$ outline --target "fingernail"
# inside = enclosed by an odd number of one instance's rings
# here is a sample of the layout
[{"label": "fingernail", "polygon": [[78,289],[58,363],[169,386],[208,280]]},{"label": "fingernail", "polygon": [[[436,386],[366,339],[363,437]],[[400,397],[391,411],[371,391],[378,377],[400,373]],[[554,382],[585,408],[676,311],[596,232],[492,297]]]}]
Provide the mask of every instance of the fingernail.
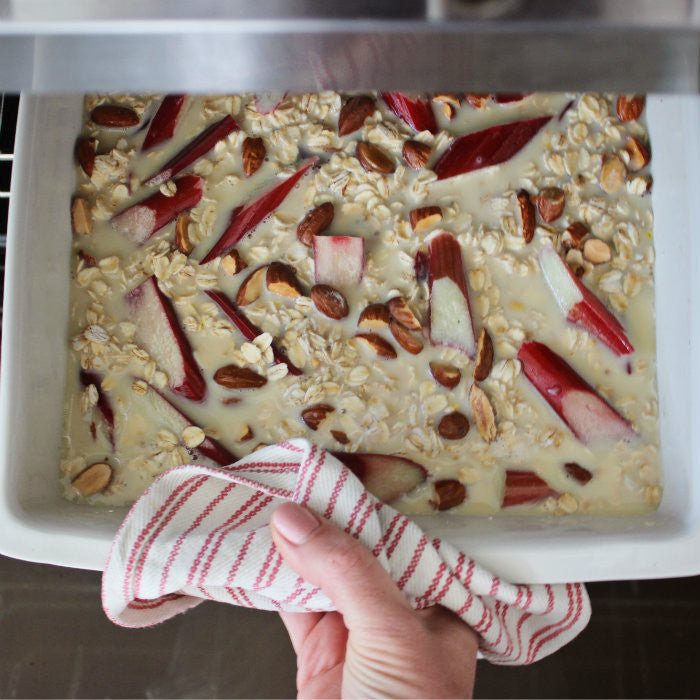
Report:
[{"label": "fingernail", "polygon": [[310,537],[312,533],[320,527],[321,523],[317,516],[309,510],[293,502],[285,502],[276,509],[272,516],[272,522],[276,530],[286,539],[292,543],[297,545],[302,544]]}]

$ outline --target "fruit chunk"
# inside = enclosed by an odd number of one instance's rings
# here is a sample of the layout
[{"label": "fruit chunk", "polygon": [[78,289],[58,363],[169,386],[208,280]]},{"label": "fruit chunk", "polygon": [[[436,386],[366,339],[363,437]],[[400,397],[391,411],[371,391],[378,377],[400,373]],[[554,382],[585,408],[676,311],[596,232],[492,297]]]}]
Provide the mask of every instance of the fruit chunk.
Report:
[{"label": "fruit chunk", "polygon": [[228,226],[212,249],[205,255],[200,264],[205,264],[216,258],[229,252],[245,235],[251,231],[279,206],[302,176],[318,161],[317,157],[309,159],[293,174],[245,206],[239,206],[233,210]]},{"label": "fruit chunk", "polygon": [[186,175],[174,181],[177,188],[173,196],[167,196],[159,191],[140,202],[129,207],[113,217],[111,221],[112,227],[120,234],[137,245],[141,245],[151,238],[156,232],[171,222],[182,212],[195,206],[201,199],[203,192],[204,179],[196,175]]},{"label": "fruit chunk", "polygon": [[158,171],[143,183],[148,186],[157,185],[173,178],[206,154],[221,140],[239,128],[237,122],[228,114],[226,117],[208,127],[186,145]]},{"label": "fruit chunk", "polygon": [[426,166],[431,153],[431,148],[426,144],[412,140],[407,140],[404,144],[402,150],[402,155],[407,164],[413,169],[418,170]]},{"label": "fruit chunk", "polygon": [[266,149],[262,138],[258,137],[247,137],[242,144],[242,156],[243,170],[246,177],[249,177],[256,173],[263,164],[266,154]]},{"label": "fruit chunk", "polygon": [[181,94],[172,94],[165,96],[151,122],[141,147],[141,152],[144,152],[169,139],[172,138],[179,117],[186,98],[186,96]]},{"label": "fruit chunk", "polygon": [[583,485],[587,484],[593,477],[593,475],[589,470],[574,462],[567,462],[564,466],[567,475],[578,482]]},{"label": "fruit chunk", "polygon": [[415,252],[414,261],[414,272],[416,280],[419,283],[427,282],[429,274],[429,260],[427,254],[423,251],[419,250]]},{"label": "fruit chunk", "polygon": [[505,487],[501,507],[505,508],[525,504],[538,502],[550,497],[558,497],[558,492],[553,489],[540,477],[532,470],[506,470]]},{"label": "fruit chunk", "polygon": [[474,359],[476,351],[476,342],[460,245],[451,233],[441,232],[429,239],[429,314],[430,340],[433,345],[442,345],[454,347]]},{"label": "fruit chunk", "polygon": [[136,126],[139,122],[139,118],[136,112],[132,109],[127,107],[116,105],[99,105],[92,110],[91,115],[91,119],[94,123],[107,128],[124,128]]},{"label": "fruit chunk", "polygon": [[433,482],[433,486],[438,500],[430,502],[438,511],[447,510],[455,507],[463,503],[467,496],[467,490],[464,484],[454,479],[444,479]]},{"label": "fruit chunk", "polygon": [[584,328],[594,335],[618,355],[633,353],[634,349],[627,337],[622,325],[602,303],[576,276],[550,244],[544,244],[539,253],[539,261],[543,274],[559,305],[569,322]]},{"label": "fruit chunk", "polygon": [[133,319],[137,325],[136,338],[160,368],[168,375],[170,388],[182,396],[194,401],[201,401],[206,393],[206,384],[195,359],[190,345],[180,325],[171,301],[162,293],[154,276],[148,278],[126,295],[126,300],[133,314]]},{"label": "fruit chunk", "polygon": [[[247,340],[252,341],[258,336],[263,332],[253,324],[241,313],[233,302],[225,295],[221,292],[214,290],[204,290],[207,295],[215,302],[224,313],[234,324]],[[283,363],[287,365],[289,373],[293,375],[301,375],[302,371],[293,364],[288,358],[285,352],[273,341],[270,347],[272,348],[274,359],[276,363]]]},{"label": "fruit chunk", "polygon": [[418,132],[426,130],[434,134],[438,131],[437,123],[429,100],[423,97],[411,97],[399,92],[381,92],[382,98],[392,112],[407,124]]},{"label": "fruit chunk", "polygon": [[440,180],[505,162],[521,150],[550,120],[550,115],[536,118],[518,121],[492,127],[460,137],[454,140],[440,158],[433,168]]},{"label": "fruit chunk", "polygon": [[418,232],[422,231],[442,221],[443,217],[441,208],[438,206],[426,206],[409,211],[409,220],[413,231]]},{"label": "fruit chunk", "polygon": [[315,431],[319,428],[321,424],[335,409],[334,407],[327,404],[319,403],[305,408],[301,413],[301,417],[303,421],[310,429]]},{"label": "fruit chunk", "polygon": [[108,486],[112,479],[113,474],[113,470],[111,466],[105,463],[94,463],[82,471],[72,480],[71,485],[79,492],[81,496],[86,497],[102,491]]},{"label": "fruit chunk", "polygon": [[522,100],[528,96],[533,93],[525,92],[518,92],[514,93],[494,93],[494,102],[501,104],[510,103]]},{"label": "fruit chunk", "polygon": [[530,341],[522,344],[517,357],[521,361],[523,373],[580,441],[586,444],[602,441],[632,440],[636,434],[629,422],[618,413],[580,376],[567,363],[544,344],[534,341]]},{"label": "fruit chunk", "polygon": [[466,416],[460,412],[455,411],[443,416],[439,422],[437,428],[439,435],[443,438],[449,440],[455,440],[464,438],[467,434],[469,429],[469,422]]},{"label": "fruit chunk", "polygon": [[412,491],[426,480],[427,472],[421,465],[409,459],[397,456],[371,453],[356,453],[335,452],[331,453],[360,479],[367,490],[380,500],[386,503],[391,503]]},{"label": "fruit chunk", "polygon": [[379,147],[369,142],[362,141],[357,144],[355,154],[363,168],[368,171],[375,172],[382,174],[389,174],[394,172],[396,166],[391,157]]},{"label": "fruit chunk", "polygon": [[310,291],[310,296],[316,307],[321,313],[330,318],[336,320],[340,320],[348,316],[349,310],[348,304],[344,296],[336,289],[328,285],[314,285]]},{"label": "fruit chunk", "polygon": [[262,387],[267,383],[267,379],[256,372],[252,369],[231,364],[223,366],[216,370],[213,379],[219,385],[229,389],[252,389]]},{"label": "fruit chunk", "polygon": [[345,236],[313,236],[313,243],[315,270],[315,282],[321,284],[328,284],[336,287],[345,285],[352,286],[358,284],[362,279],[364,271],[364,241],[363,237]]},{"label": "fruit chunk", "polygon": [[334,217],[334,205],[330,202],[324,202],[308,212],[297,227],[297,238],[305,245],[311,247],[313,243],[313,236],[323,234],[330,226]]},{"label": "fruit chunk", "polygon": [[91,385],[94,385],[97,391],[98,399],[96,406],[104,419],[107,429],[107,437],[113,449],[115,447],[114,428],[114,415],[110,400],[101,388],[101,377],[97,373],[81,369],[79,373],[79,378],[82,386],[86,388]]},{"label": "fruit chunk", "polygon": [[373,98],[368,95],[357,95],[350,98],[343,106],[340,111],[338,122],[338,135],[342,137],[347,135],[362,127],[366,119],[372,115],[375,109],[375,102]]}]

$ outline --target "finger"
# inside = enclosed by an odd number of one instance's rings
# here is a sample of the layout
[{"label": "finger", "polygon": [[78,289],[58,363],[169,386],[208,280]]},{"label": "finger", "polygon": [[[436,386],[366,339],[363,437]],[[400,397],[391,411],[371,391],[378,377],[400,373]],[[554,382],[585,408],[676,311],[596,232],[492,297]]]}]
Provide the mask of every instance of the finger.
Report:
[{"label": "finger", "polygon": [[298,654],[308,636],[325,613],[296,613],[280,612],[279,614],[288,633],[295,652]]},{"label": "finger", "polygon": [[318,516],[307,508],[291,502],[287,502],[278,507],[272,516],[271,523],[272,536],[282,557],[303,578],[322,589],[342,614],[348,630],[386,627],[387,616],[405,617],[406,612],[412,612],[409,604],[389,575],[366,547],[328,521]]}]

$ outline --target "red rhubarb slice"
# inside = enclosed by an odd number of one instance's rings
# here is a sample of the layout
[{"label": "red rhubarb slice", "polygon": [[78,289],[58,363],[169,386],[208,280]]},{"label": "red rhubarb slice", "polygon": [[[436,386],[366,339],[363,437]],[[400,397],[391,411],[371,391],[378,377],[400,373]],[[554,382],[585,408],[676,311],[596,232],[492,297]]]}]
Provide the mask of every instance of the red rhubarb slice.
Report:
[{"label": "red rhubarb slice", "polygon": [[433,168],[439,180],[448,178],[505,162],[519,152],[551,119],[550,115],[541,117],[518,121],[492,127],[456,138],[442,155]]},{"label": "red rhubarb slice", "polygon": [[[179,409],[163,394],[154,387],[149,385],[149,397],[154,404],[155,409],[162,414],[175,434],[181,435],[186,428],[197,425]],[[228,466],[236,461],[237,457],[219,442],[212,438],[206,437],[197,447],[188,447],[184,448],[196,459],[200,456],[209,459],[220,466]]]},{"label": "red rhubarb slice", "polygon": [[407,124],[418,132],[426,130],[434,134],[439,130],[436,121],[432,108],[430,100],[421,96],[411,97],[399,92],[381,92],[382,98],[392,112]]},{"label": "red rhubarb slice", "polygon": [[494,100],[496,103],[503,104],[521,101],[533,93],[526,92],[524,93],[520,92],[515,93],[494,93]]},{"label": "red rhubarb slice", "polygon": [[98,373],[80,369],[79,378],[82,386],[87,388],[91,384],[95,386],[98,395],[97,408],[104,419],[107,429],[107,437],[113,449],[115,445],[114,432],[114,415],[110,400],[101,388],[101,383],[102,379]]},{"label": "red rhubarb slice", "polygon": [[580,441],[586,444],[602,441],[630,440],[637,435],[629,422],[616,411],[562,358],[545,345],[534,340],[522,344],[517,356],[522,364],[523,373]]},{"label": "red rhubarb slice", "polygon": [[427,254],[423,251],[419,250],[415,252],[414,261],[414,272],[417,283],[423,283],[428,281],[429,269],[429,262]]},{"label": "red rhubarb slice", "polygon": [[393,455],[388,455],[369,453],[357,453],[333,452],[334,456],[359,478],[367,490],[380,500],[386,503],[391,503],[412,491],[426,480],[427,472],[421,465],[409,459]]},{"label": "red rhubarb slice", "polygon": [[159,191],[140,202],[129,207],[113,217],[111,221],[112,227],[120,234],[137,245],[141,245],[151,238],[156,232],[171,222],[182,212],[193,207],[202,199],[204,181],[201,177],[194,175],[186,175],[174,181],[177,188],[175,193],[171,196],[167,196]]},{"label": "red rhubarb slice", "polygon": [[233,210],[228,226],[212,249],[205,255],[200,264],[206,264],[217,257],[227,254],[243,237],[257,226],[279,206],[299,180],[317,161],[318,157],[312,157],[303,163],[301,167],[293,174],[280,183],[276,185],[247,205],[240,206]]},{"label": "red rhubarb slice", "polygon": [[[234,302],[221,292],[213,290],[204,290],[207,295],[216,303],[225,314],[234,324],[247,340],[251,341],[263,332],[248,320],[246,316],[240,311]],[[289,373],[293,375],[301,375],[302,371],[291,362],[284,351],[274,341],[271,345],[274,358],[276,363],[283,363],[287,365]]]},{"label": "red rhubarb slice", "polygon": [[440,232],[428,238],[429,273],[428,277],[430,294],[429,299],[429,314],[430,340],[433,345],[442,345],[456,348],[473,359],[476,353],[476,340],[469,300],[465,274],[460,245],[453,235],[447,232]]},{"label": "red rhubarb slice", "polygon": [[323,236],[313,235],[313,242],[315,273],[315,283],[320,284],[327,284],[333,286],[352,286],[360,283],[364,273],[364,241],[363,237],[345,236]]},{"label": "red rhubarb slice", "polygon": [[539,253],[539,261],[544,276],[559,306],[569,322],[585,329],[598,338],[619,356],[631,353],[635,350],[626,335],[624,327],[592,292],[580,281],[551,245],[545,243]]},{"label": "red rhubarb slice", "polygon": [[177,122],[186,98],[186,95],[179,95],[173,94],[165,96],[151,122],[141,147],[141,152],[144,152],[169,139],[172,138]]},{"label": "red rhubarb slice", "polygon": [[191,347],[179,322],[172,304],[158,287],[155,277],[150,277],[126,295],[126,300],[133,314],[137,327],[136,337],[158,366],[162,370],[168,375],[170,388],[175,392],[194,401],[201,401],[206,393],[205,381],[194,357]]},{"label": "red rhubarb slice", "polygon": [[208,127],[186,145],[169,161],[163,167],[144,182],[146,186],[158,185],[176,176],[187,168],[200,158],[204,156],[221,140],[239,128],[237,122],[228,114],[226,117]]},{"label": "red rhubarb slice", "polygon": [[558,497],[559,493],[550,487],[544,480],[531,470],[506,470],[505,487],[501,506],[502,508],[538,502],[550,497]]}]

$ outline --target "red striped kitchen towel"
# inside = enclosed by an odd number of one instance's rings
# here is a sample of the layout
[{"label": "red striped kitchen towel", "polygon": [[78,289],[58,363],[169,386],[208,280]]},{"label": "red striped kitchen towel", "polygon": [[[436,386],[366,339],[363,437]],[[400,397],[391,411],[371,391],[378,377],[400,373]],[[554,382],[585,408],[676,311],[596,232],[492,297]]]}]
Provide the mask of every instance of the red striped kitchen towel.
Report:
[{"label": "red striped kitchen towel", "polygon": [[527,664],[555,652],[584,629],[590,616],[590,605],[584,585],[578,583],[555,585],[514,585],[499,579],[447,542],[428,538],[414,522],[376,499],[333,455],[300,438],[258,450],[224,470],[185,464],[161,475],[132,508],[115,537],[103,577],[102,596],[104,611],[114,623],[127,627],[145,627],[163,621],[208,599],[260,609],[300,612],[333,610],[332,604],[321,590],[306,583],[277,555],[268,527],[272,511],[285,499],[305,504],[363,542],[389,572],[416,609],[440,604],[454,611],[481,636],[480,648],[485,658],[498,664]]}]

